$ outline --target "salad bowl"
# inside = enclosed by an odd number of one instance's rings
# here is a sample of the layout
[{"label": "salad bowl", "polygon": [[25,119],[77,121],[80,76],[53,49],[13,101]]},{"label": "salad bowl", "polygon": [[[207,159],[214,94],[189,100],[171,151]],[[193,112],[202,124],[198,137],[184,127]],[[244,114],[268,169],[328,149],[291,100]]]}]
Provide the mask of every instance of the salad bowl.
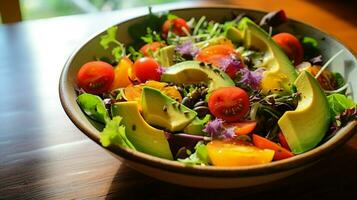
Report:
[{"label": "salad bowl", "polygon": [[[266,183],[283,178],[298,172],[314,164],[324,157],[335,150],[346,142],[353,136],[356,131],[357,121],[352,121],[344,127],[340,129],[336,135],[324,143],[309,151],[290,158],[260,165],[233,167],[200,166],[198,165],[190,166],[174,161],[164,159],[153,156],[134,150],[121,148],[117,146],[111,146],[106,148],[108,152],[125,164],[136,170],[154,178],[171,183],[193,187],[208,188],[235,188],[251,186]],[[76,76],[81,66],[87,62],[93,60],[93,56],[103,57],[110,56],[110,52],[103,49],[100,45],[100,38],[106,31],[102,31],[79,47],[70,57],[67,61],[64,67],[60,78],[59,89],[61,102],[65,111],[74,124],[85,134],[92,140],[100,145],[100,124],[90,119],[82,112],[80,107],[77,103],[76,82]],[[352,51],[332,36],[318,29],[304,23],[290,19],[288,22],[278,27],[279,30],[315,38],[319,44],[319,49],[324,57],[329,58],[333,56],[337,51],[344,50],[331,64],[331,70],[339,72],[349,83],[349,92],[355,101],[357,98],[357,80],[353,77],[357,77],[357,60]],[[207,19],[211,19],[217,21],[222,21],[232,18],[232,13],[236,15],[244,13],[253,18],[259,19],[267,13],[260,11],[230,7],[196,7],[183,9],[171,10],[170,12],[185,19],[193,17],[200,18],[204,12]],[[134,41],[127,30],[133,25],[142,23],[147,19],[147,15],[143,15],[117,24],[119,31],[117,37],[122,43],[128,44]]]}]

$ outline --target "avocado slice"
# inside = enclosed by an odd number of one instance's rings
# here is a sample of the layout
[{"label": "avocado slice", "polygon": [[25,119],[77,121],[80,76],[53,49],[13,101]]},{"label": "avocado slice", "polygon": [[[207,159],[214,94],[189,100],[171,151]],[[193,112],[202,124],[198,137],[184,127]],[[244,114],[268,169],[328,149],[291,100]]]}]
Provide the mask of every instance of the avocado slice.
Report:
[{"label": "avocado slice", "polygon": [[175,46],[173,45],[168,45],[170,46],[166,46],[160,49],[154,53],[154,58],[164,67],[168,67],[174,64]]},{"label": "avocado slice", "polygon": [[263,73],[262,83],[261,81],[262,92],[266,94],[270,92],[276,93],[281,92],[285,93],[289,93],[293,82],[294,82],[297,77],[297,73],[293,65],[287,56],[282,50],[266,32],[251,20],[247,17],[243,17],[240,21],[237,28],[231,27],[227,32],[226,36],[233,41],[243,40],[243,43],[246,48],[254,48],[258,49],[264,53],[263,62],[261,67],[263,67],[267,70]]},{"label": "avocado slice", "polygon": [[111,110],[113,116],[122,116],[122,123],[126,128],[126,135],[135,148],[139,151],[155,156],[172,160],[173,158],[169,145],[165,135],[165,131],[157,129],[149,125],[143,118],[139,112],[138,106],[137,102],[130,101],[128,102],[119,102],[112,105]]},{"label": "avocado slice", "polygon": [[150,124],[156,126],[162,127],[171,132],[181,131],[196,117],[197,113],[183,105],[156,89],[148,87],[144,87],[142,91],[142,111],[144,119]]},{"label": "avocado slice", "polygon": [[327,99],[317,80],[309,73],[304,70],[298,77],[295,82],[297,89],[297,91],[302,94],[297,107],[294,111],[289,111],[285,112],[278,122],[279,125],[287,141],[289,146],[293,153],[298,154],[305,152],[313,148],[321,141],[329,127],[331,120],[329,106]]},{"label": "avocado slice", "polygon": [[202,119],[195,117],[193,121],[184,128],[183,132],[188,134],[197,135],[204,135],[203,129],[204,129],[206,123],[211,120],[211,115],[208,114]]},{"label": "avocado slice", "polygon": [[211,65],[196,61],[186,61],[184,62],[178,63],[173,66],[168,68],[161,76],[161,81],[166,82],[170,82],[178,84],[185,84],[205,82],[208,84],[208,92],[211,92],[216,89],[223,87],[235,86],[233,80],[224,72],[218,68],[214,67]]}]

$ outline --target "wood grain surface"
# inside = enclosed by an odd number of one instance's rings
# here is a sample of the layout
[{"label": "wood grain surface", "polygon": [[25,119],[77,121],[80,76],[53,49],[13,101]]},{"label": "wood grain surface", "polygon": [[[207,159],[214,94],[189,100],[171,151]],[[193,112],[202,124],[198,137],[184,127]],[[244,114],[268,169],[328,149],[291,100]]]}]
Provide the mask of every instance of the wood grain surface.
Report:
[{"label": "wood grain surface", "polygon": [[[58,81],[61,70],[67,58],[75,48],[93,34],[114,23],[146,12],[146,8],[136,8],[107,13],[62,17],[0,26],[0,199],[240,199],[357,199],[357,136],[353,137],[348,143],[325,159],[309,169],[280,181],[250,188],[226,190],[209,190],[189,188],[165,183],[138,173],[112,157],[78,130],[67,117],[60,104],[58,94]],[[357,52],[357,28],[356,3],[341,0],[337,1],[301,1],[267,0],[241,1],[224,1],[224,3],[270,11],[283,8],[290,17],[307,22],[334,35]],[[182,6],[203,4],[198,2],[156,6],[154,10],[174,8]]]}]

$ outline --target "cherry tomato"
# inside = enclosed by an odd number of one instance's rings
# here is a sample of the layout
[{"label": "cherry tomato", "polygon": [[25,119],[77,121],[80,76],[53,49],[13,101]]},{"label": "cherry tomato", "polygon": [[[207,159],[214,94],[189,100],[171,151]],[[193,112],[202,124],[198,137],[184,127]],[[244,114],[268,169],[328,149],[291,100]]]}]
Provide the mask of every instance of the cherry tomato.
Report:
[{"label": "cherry tomato", "polygon": [[251,133],[254,129],[256,127],[257,123],[256,121],[240,121],[242,122],[225,123],[224,124],[225,127],[227,128],[234,127],[235,134],[238,136],[241,135],[245,135]]},{"label": "cherry tomato", "polygon": [[164,46],[164,44],[160,42],[152,42],[154,43],[147,44],[140,48],[140,50],[139,50],[144,56],[151,57],[153,52],[157,51],[160,48]]},{"label": "cherry tomato", "polygon": [[105,62],[99,61],[92,61],[83,65],[80,69],[77,75],[77,83],[79,87],[83,88],[86,92],[94,94],[100,94],[106,92],[108,92],[114,79],[114,71],[113,67],[109,64]]},{"label": "cherry tomato", "polygon": [[125,87],[131,84],[131,82],[129,79],[129,67],[130,69],[133,65],[133,62],[128,58],[127,57],[123,57],[120,61],[119,63],[114,69],[115,76],[110,88],[110,90],[113,90],[121,87]]},{"label": "cherry tomato", "polygon": [[172,27],[172,32],[179,36],[184,36],[187,34],[182,30],[185,29],[188,31],[186,32],[190,32],[190,28],[184,19],[180,18],[174,18],[176,19],[166,20],[164,23],[162,27],[162,31],[164,38],[166,38],[169,31]]},{"label": "cherry tomato", "polygon": [[253,143],[256,147],[264,149],[270,149],[275,151],[274,158],[274,160],[280,160],[294,156],[294,154],[290,152],[290,151],[275,143],[265,138],[255,134],[253,134]]},{"label": "cherry tomato", "polygon": [[136,61],[133,66],[133,73],[136,75],[134,76],[140,80],[140,82],[144,82],[148,80],[154,80],[159,81],[160,79],[160,75],[159,68],[160,66],[158,62],[152,58],[150,57],[144,57],[137,60]]},{"label": "cherry tomato", "polygon": [[275,42],[280,46],[290,59],[294,60],[294,64],[295,66],[301,63],[302,62],[304,53],[303,48],[301,44],[297,38],[293,35],[289,33],[280,33],[278,34],[277,34],[272,37]]},{"label": "cherry tomato", "polygon": [[245,116],[249,109],[249,97],[247,93],[242,89],[238,87],[223,87],[213,91],[208,101],[208,106],[210,111],[215,117],[220,118],[228,122],[232,122],[240,120]]}]

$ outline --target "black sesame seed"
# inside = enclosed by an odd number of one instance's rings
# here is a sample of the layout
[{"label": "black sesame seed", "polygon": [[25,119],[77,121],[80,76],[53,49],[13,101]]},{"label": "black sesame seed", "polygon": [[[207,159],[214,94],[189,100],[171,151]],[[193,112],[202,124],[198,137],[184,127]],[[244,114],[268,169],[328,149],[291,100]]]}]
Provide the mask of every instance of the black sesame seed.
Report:
[{"label": "black sesame seed", "polygon": [[132,130],[135,131],[136,129],[136,125],[132,125]]}]

